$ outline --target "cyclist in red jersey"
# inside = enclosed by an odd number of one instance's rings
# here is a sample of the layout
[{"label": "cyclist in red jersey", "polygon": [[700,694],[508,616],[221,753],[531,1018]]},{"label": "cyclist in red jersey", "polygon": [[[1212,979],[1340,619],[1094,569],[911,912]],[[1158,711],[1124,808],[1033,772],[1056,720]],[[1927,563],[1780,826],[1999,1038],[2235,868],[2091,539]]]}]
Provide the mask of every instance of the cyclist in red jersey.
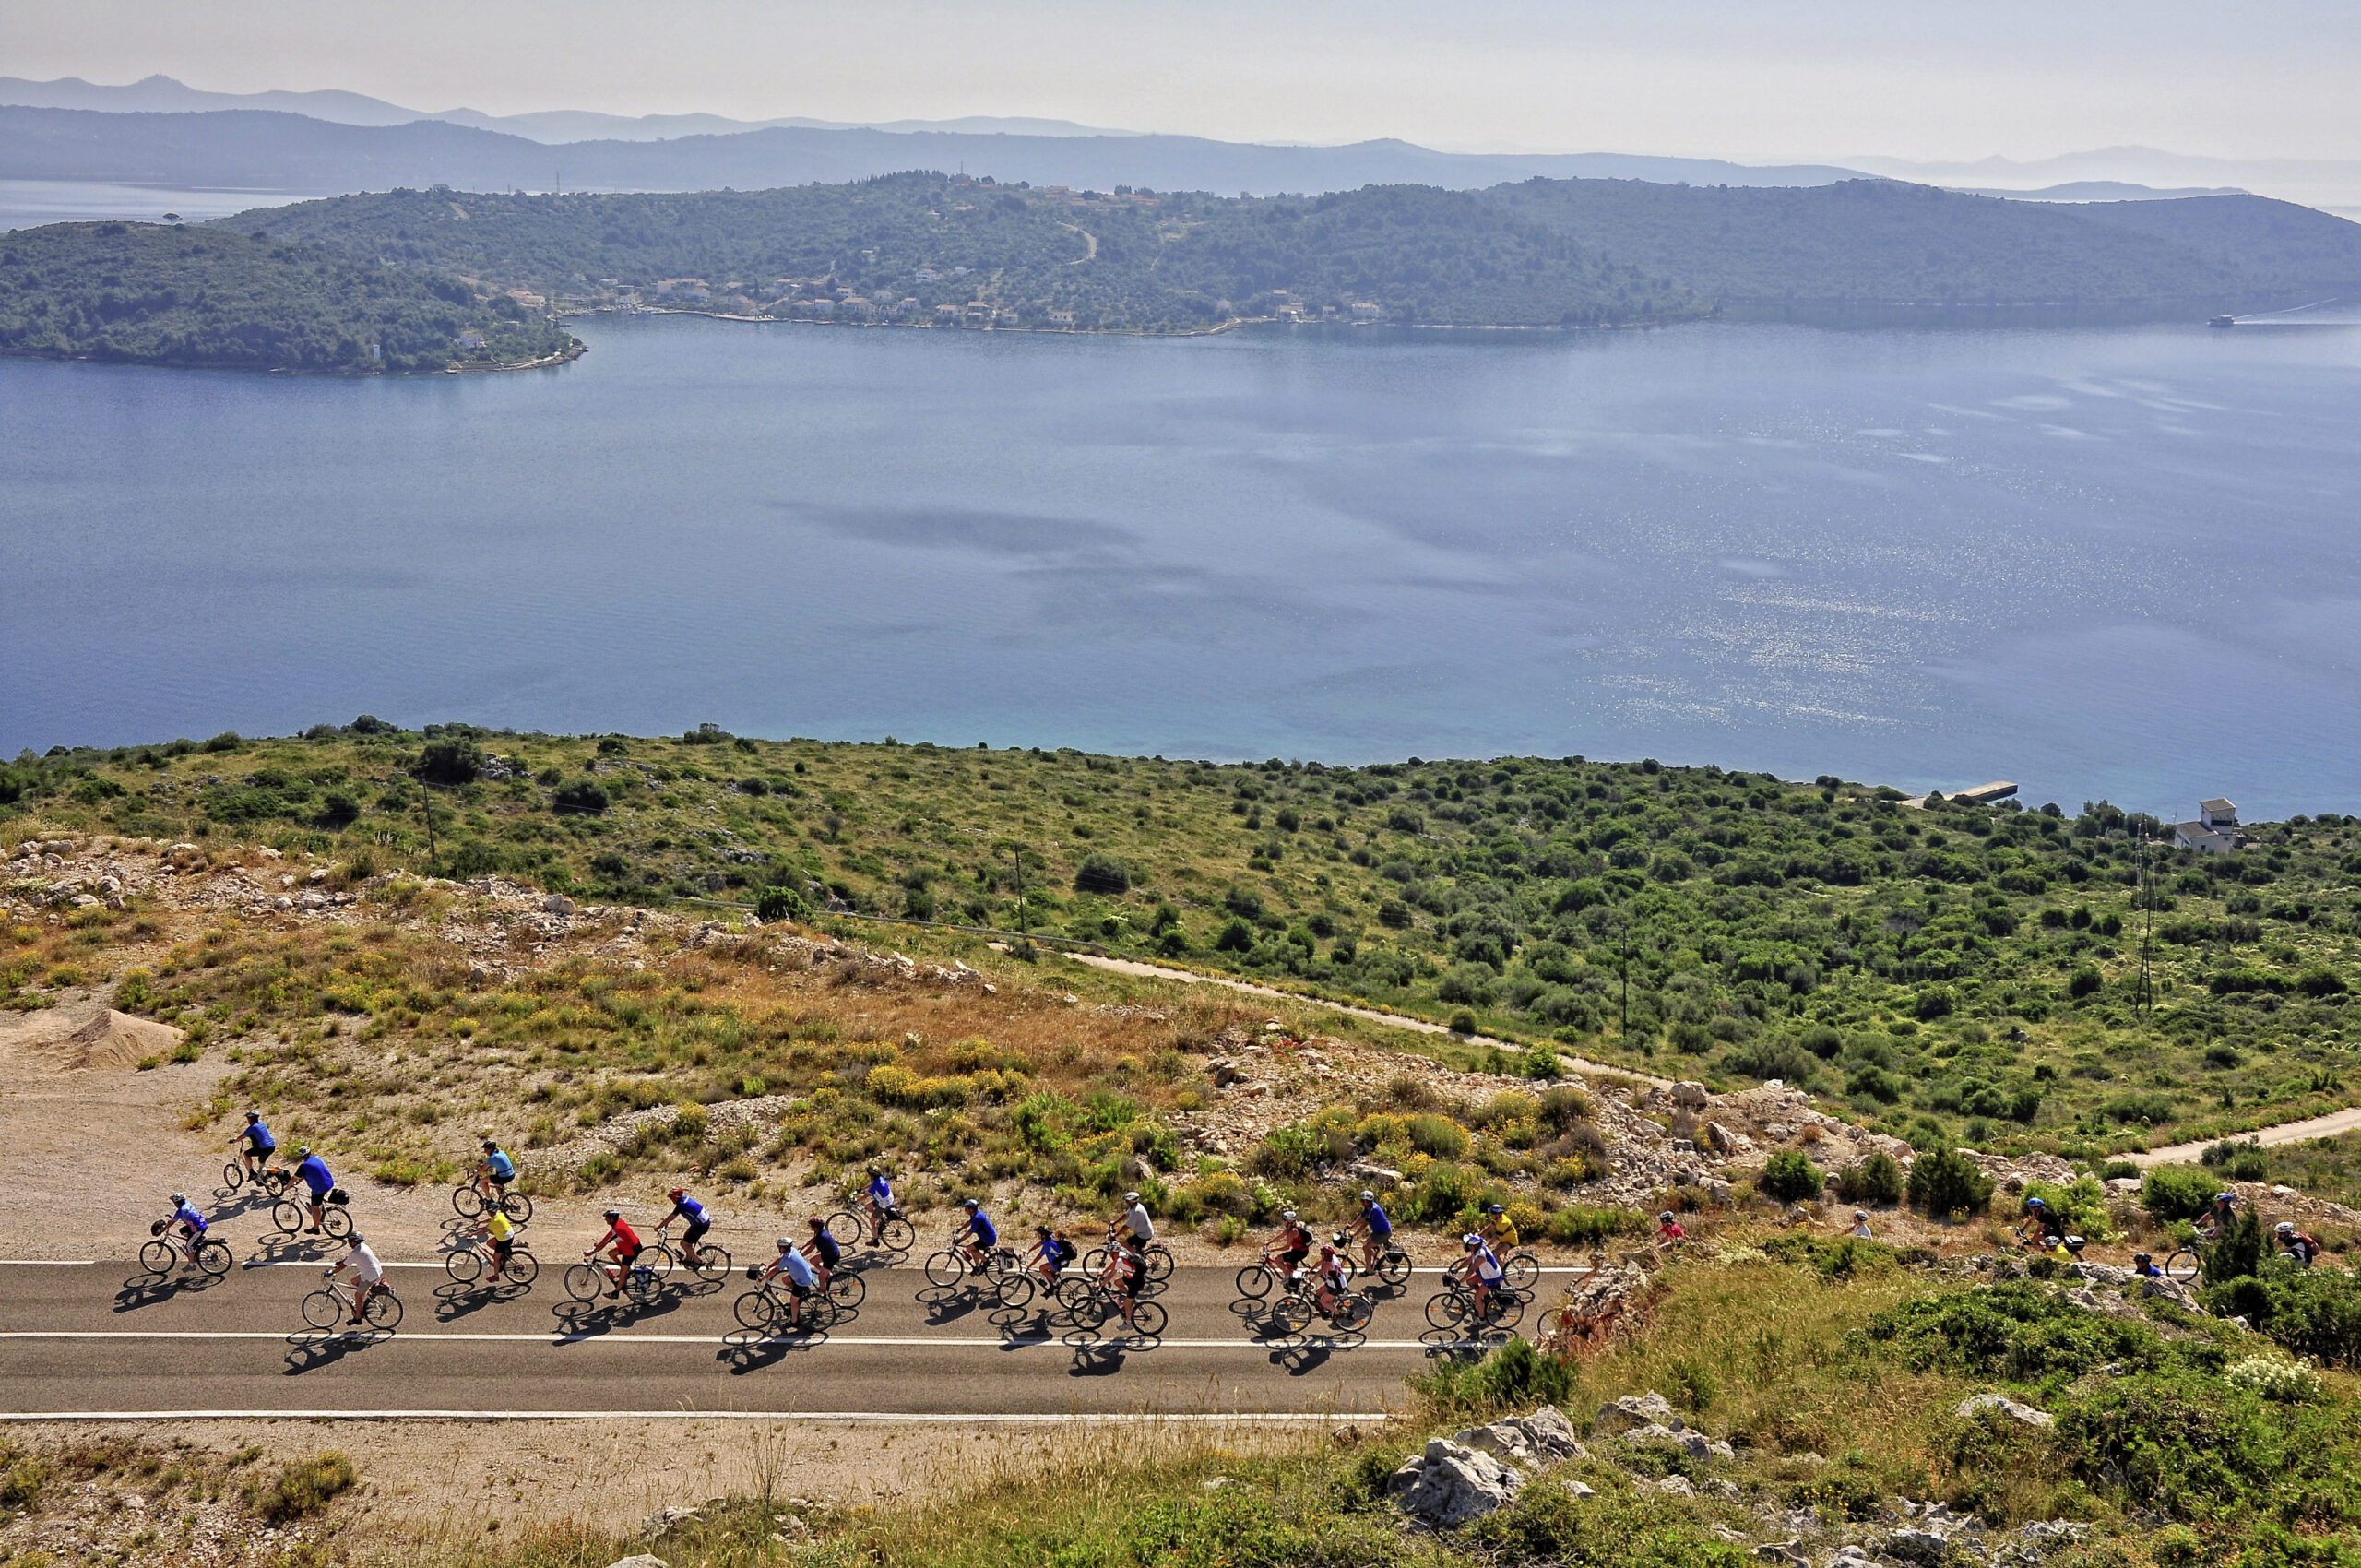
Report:
[{"label": "cyclist in red jersey", "polygon": [[[585,1255],[610,1281],[609,1297],[619,1299],[621,1281],[642,1250],[643,1244],[634,1229],[623,1219],[619,1211],[611,1209],[602,1216],[609,1222],[609,1230]],[[612,1259],[611,1265],[599,1261],[602,1253]]]}]

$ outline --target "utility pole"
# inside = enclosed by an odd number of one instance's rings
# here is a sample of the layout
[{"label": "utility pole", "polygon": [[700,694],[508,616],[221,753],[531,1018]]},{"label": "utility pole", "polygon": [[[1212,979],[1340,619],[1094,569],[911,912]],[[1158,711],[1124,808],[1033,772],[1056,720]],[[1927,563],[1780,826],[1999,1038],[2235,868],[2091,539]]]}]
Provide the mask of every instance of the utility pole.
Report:
[{"label": "utility pole", "polygon": [[2143,1021],[2151,1016],[2153,1009],[2150,971],[2153,909],[2155,901],[2143,828],[2135,837],[2135,852],[2138,873],[2137,885],[2142,905],[2142,927],[2140,976],[2138,996],[2138,1011]]},{"label": "utility pole", "polygon": [[1620,1038],[1628,1044],[1629,1018],[1631,944],[1631,923],[1629,911],[1623,911],[1621,925],[1621,1001],[1619,1030]]},{"label": "utility pole", "polygon": [[439,868],[439,850],[436,846],[433,814],[431,790],[422,778],[417,783],[421,793],[421,804],[430,842],[430,868]]}]

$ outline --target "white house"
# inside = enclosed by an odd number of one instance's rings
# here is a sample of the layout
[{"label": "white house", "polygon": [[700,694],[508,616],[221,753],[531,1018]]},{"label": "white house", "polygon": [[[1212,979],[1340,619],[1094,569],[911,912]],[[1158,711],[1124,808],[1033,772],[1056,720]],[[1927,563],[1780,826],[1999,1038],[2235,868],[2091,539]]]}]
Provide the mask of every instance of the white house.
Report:
[{"label": "white house", "polygon": [[2201,802],[2199,817],[2192,821],[2177,824],[2174,830],[2175,848],[2194,849],[2210,854],[2228,854],[2247,843],[2245,835],[2237,830],[2237,818],[2235,804],[2226,799],[2216,798]]}]

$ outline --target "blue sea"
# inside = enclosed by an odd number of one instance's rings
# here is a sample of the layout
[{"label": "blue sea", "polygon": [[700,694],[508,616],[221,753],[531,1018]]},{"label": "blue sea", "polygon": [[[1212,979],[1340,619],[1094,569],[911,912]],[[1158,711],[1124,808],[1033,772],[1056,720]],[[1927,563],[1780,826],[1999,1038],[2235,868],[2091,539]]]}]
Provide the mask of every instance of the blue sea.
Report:
[{"label": "blue sea", "polygon": [[2361,808],[2361,322],[2312,316],[2240,327],[1843,327],[1725,323],[1589,336],[1277,328],[1172,340],[742,325],[676,316],[582,322],[591,352],[567,368],[493,376],[334,380],[0,361],[0,750],[293,731],[359,715],[565,731],[675,731],[708,719],[742,733],[1026,744],[1217,758],[1569,754],[1695,763],[1947,789],[2011,778],[2032,803],[2100,798],[2175,816],[2225,793],[2250,817]]}]

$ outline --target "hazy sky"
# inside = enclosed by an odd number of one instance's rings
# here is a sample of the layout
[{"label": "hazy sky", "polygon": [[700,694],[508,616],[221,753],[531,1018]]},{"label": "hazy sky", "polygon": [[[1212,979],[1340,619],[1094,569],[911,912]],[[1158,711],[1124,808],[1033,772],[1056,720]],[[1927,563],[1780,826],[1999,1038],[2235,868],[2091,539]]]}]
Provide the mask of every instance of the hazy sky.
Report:
[{"label": "hazy sky", "polygon": [[2237,7],[2180,0],[1626,0],[1301,3],[1278,7],[1224,0],[0,0],[0,74],[124,82],[160,70],[202,89],[347,88],[430,111],[465,106],[496,113],[557,108],[864,119],[1016,113],[1240,139],[1344,140],[1388,134],[1442,147],[1712,154],[1748,160],[1880,153],[1917,158],[2035,157],[2124,142],[2228,157],[2361,157],[2361,6],[2351,0],[2268,0]]}]

